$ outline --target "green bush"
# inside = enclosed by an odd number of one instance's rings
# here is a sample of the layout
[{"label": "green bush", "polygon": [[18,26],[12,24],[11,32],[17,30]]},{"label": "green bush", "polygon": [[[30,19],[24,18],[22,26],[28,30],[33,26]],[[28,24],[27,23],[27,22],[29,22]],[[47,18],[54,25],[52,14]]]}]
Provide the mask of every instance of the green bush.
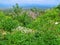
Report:
[{"label": "green bush", "polygon": [[[2,41],[0,40],[0,45],[43,45],[44,43],[43,43],[43,40],[40,38],[39,33],[29,33],[30,34],[23,33],[18,31],[14,31],[13,33],[10,34],[7,33],[7,35],[4,36],[4,38],[2,39]],[[3,43],[2,43],[3,42]]]},{"label": "green bush", "polygon": [[15,4],[17,5],[13,6],[13,10],[17,16],[18,15],[22,12],[22,7],[21,9],[17,3]]},{"label": "green bush", "polygon": [[[43,44],[39,43],[39,44],[44,45],[60,45],[59,41],[60,43],[60,35],[59,37],[60,33],[59,35],[60,31],[60,19],[59,10],[57,9],[50,9],[52,10],[47,10],[45,14],[40,16],[40,17],[37,18],[37,19],[27,26],[27,27],[31,28],[35,30],[38,30],[39,31],[41,35],[38,35],[42,38],[41,42],[43,39]],[[42,33],[41,34],[41,32],[42,32]]]},{"label": "green bush", "polygon": [[2,24],[2,22],[5,18],[5,16],[3,12],[1,10],[0,12],[0,30],[2,27],[3,22]]},{"label": "green bush", "polygon": [[2,25],[4,30],[6,30],[10,31],[18,26],[19,26],[19,24],[17,20],[13,20],[10,18],[5,19],[2,23],[4,23]]},{"label": "green bush", "polygon": [[[60,18],[59,11],[58,9],[50,9],[52,10],[47,10],[45,14],[40,16],[34,21],[30,24],[28,25],[27,26],[27,27],[39,30],[42,29],[43,29],[55,26],[54,24],[56,23],[54,22],[60,22]],[[53,13],[52,14],[52,12],[53,12]],[[59,23],[59,24],[60,24],[60,23]]]},{"label": "green bush", "polygon": [[59,32],[58,31],[60,30],[54,30],[56,31],[52,30],[46,30],[48,31],[43,32],[45,31],[37,31],[33,33],[24,33],[19,31],[15,31],[11,33],[8,33],[2,37],[1,35],[2,38],[0,38],[0,45],[60,45],[60,39]]},{"label": "green bush", "polygon": [[31,17],[26,14],[26,12],[25,12],[22,14],[14,17],[14,19],[15,19],[22,23],[22,26],[25,26],[31,23],[33,20]]},{"label": "green bush", "polygon": [[0,20],[3,20],[5,18],[5,14],[1,11],[0,12]]},{"label": "green bush", "polygon": [[[0,12],[0,29],[1,29],[5,30],[10,31],[18,26],[20,27],[19,24],[20,26],[22,22],[23,26],[25,26],[29,28],[33,29],[33,32],[29,33],[28,32],[26,33],[27,30],[30,30],[28,29],[26,30],[25,28],[24,30],[22,26],[19,30],[14,30],[11,32],[6,32],[5,34],[3,30],[0,34],[0,45],[60,45],[60,10],[58,9],[48,9],[50,10],[46,10],[44,14],[44,15],[39,16],[36,20],[32,22],[32,19],[25,13],[22,14],[24,15],[18,15],[13,18],[12,18],[8,16],[4,16],[6,15],[2,12]],[[18,14],[17,10],[16,13]],[[23,33],[23,31],[24,31],[24,32]]]},{"label": "green bush", "polygon": [[54,7],[60,10],[60,4],[56,7]]},{"label": "green bush", "polygon": [[6,15],[2,12],[0,12],[0,29],[1,29],[5,30],[10,31],[15,28],[19,25],[19,22],[17,20],[13,20],[11,17],[7,16],[4,16]]}]

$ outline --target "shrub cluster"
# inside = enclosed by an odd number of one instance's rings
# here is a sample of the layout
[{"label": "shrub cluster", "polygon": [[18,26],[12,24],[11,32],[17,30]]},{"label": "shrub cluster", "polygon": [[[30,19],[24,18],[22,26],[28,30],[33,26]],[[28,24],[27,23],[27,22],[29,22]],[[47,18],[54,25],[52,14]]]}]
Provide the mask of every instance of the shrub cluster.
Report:
[{"label": "shrub cluster", "polygon": [[22,23],[22,27],[23,26],[27,27],[25,26],[29,24],[34,20],[25,12],[24,13],[14,17],[14,19],[15,19]]},{"label": "shrub cluster", "polygon": [[17,20],[13,20],[11,17],[7,16],[5,16],[3,12],[0,12],[0,29],[1,29],[5,30],[10,31],[15,28],[19,25],[19,22]]},{"label": "shrub cluster", "polygon": [[[14,16],[15,17],[6,15],[2,12],[0,12],[0,29],[2,29],[2,31],[0,31],[0,45],[60,45],[60,10],[56,8],[47,10],[44,10],[44,14],[42,15],[41,15],[34,20],[31,19],[33,18],[30,18],[26,13],[28,12],[26,12],[22,14],[21,13],[19,10],[18,4],[17,7],[14,8],[15,14]],[[21,25],[24,26],[26,27],[21,27]],[[13,31],[10,30],[14,29],[13,30]],[[4,31],[7,30],[6,32]],[[32,11],[34,11],[33,9]]]},{"label": "shrub cluster", "polygon": [[41,32],[37,31],[33,33],[25,33],[18,31],[16,31],[9,33],[8,32],[4,35],[1,34],[0,37],[0,45],[60,45],[60,36],[58,31],[60,30],[54,30],[56,31],[52,30],[46,30],[48,31],[44,30],[46,31],[39,31]]}]

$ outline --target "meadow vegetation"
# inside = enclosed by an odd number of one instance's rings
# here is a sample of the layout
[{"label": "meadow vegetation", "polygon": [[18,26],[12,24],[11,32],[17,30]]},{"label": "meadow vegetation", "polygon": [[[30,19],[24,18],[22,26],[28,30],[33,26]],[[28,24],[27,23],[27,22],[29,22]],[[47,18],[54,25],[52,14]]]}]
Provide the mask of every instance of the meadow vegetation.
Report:
[{"label": "meadow vegetation", "polygon": [[19,7],[17,3],[15,7],[14,5],[13,8],[8,10],[7,9],[5,10],[0,10],[0,45],[60,45],[60,5],[59,5],[56,7],[50,9],[46,9],[44,10],[35,8],[29,9],[24,9]]}]

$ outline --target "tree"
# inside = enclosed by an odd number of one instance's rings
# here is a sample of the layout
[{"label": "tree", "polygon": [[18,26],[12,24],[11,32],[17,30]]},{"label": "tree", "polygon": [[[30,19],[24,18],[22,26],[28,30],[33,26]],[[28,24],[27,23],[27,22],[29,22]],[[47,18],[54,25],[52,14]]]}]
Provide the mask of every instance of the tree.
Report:
[{"label": "tree", "polygon": [[17,3],[15,4],[17,5],[13,6],[14,13],[15,12],[17,15],[21,13],[22,9],[22,7],[21,9]]},{"label": "tree", "polygon": [[60,10],[60,3],[56,8]]}]

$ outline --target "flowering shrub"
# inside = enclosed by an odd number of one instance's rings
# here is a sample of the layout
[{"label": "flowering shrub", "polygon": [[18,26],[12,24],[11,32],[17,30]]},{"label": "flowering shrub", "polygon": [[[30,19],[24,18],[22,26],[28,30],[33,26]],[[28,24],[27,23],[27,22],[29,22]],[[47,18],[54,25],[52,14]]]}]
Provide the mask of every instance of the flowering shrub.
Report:
[{"label": "flowering shrub", "polygon": [[[28,25],[27,26],[27,27],[39,30],[42,29],[46,29],[51,27],[56,26],[55,24],[56,22],[60,22],[60,17],[59,13],[60,11],[57,9],[50,9],[52,10],[47,10],[45,14],[40,16],[34,21],[30,24]],[[52,12],[53,12],[53,13],[52,14]],[[59,24],[60,26],[60,23]],[[59,25],[57,25],[57,26],[58,26]]]},{"label": "flowering shrub", "polygon": [[25,27],[18,26],[18,27],[12,30],[13,31],[20,31],[24,33],[32,33],[36,31]]}]

